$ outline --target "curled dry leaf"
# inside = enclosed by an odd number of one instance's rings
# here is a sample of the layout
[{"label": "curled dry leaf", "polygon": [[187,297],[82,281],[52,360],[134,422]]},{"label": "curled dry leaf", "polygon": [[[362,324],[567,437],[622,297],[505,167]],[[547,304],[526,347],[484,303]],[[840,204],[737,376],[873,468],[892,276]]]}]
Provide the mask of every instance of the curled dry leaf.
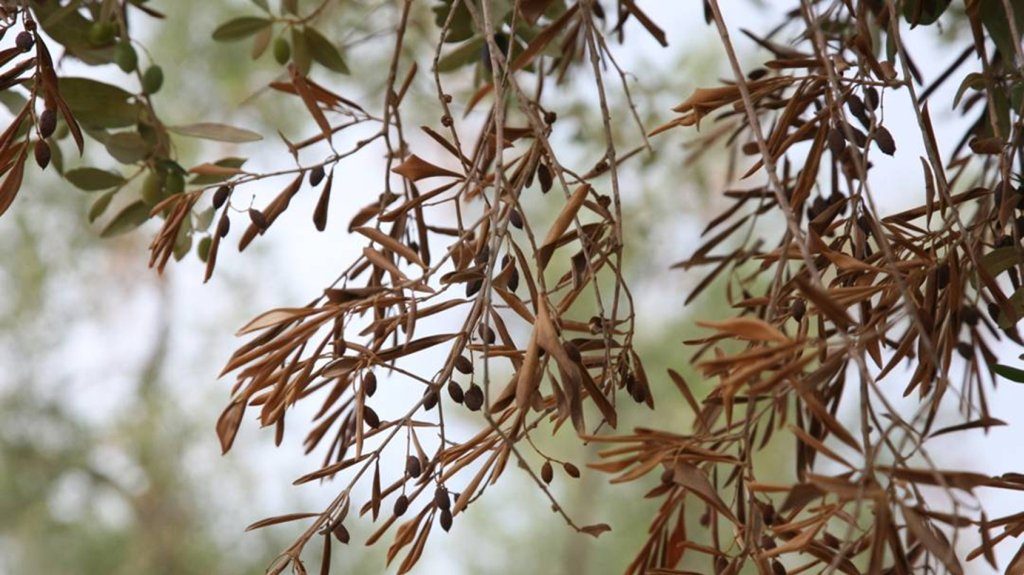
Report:
[{"label": "curled dry leaf", "polygon": [[432,164],[420,158],[419,156],[412,154],[401,164],[392,169],[392,171],[414,182],[424,179],[435,177],[449,177],[462,178],[460,174]]},{"label": "curled dry leaf", "polygon": [[760,319],[748,317],[737,317],[718,321],[697,321],[698,326],[714,329],[725,334],[753,341],[788,343],[792,341],[777,328]]}]

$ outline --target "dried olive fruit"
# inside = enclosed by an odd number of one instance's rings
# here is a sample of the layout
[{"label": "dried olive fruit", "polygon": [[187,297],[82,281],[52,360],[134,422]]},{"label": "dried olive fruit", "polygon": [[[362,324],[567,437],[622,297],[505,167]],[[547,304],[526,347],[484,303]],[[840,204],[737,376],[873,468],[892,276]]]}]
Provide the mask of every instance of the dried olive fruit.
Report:
[{"label": "dried olive fruit", "polygon": [[956,347],[957,352],[965,359],[970,359],[973,355],[973,347],[971,344],[964,342],[959,342]]},{"label": "dried olive fruit", "polygon": [[580,472],[578,468],[573,464],[568,462],[564,462],[563,467],[564,471],[572,478],[580,478]]},{"label": "dried olive fruit", "polygon": [[409,501],[407,496],[403,494],[398,497],[395,502],[393,510],[395,516],[400,516],[404,514],[408,509]]},{"label": "dried olive fruit", "polygon": [[463,403],[464,398],[464,394],[463,390],[459,384],[454,381],[450,381],[447,387],[448,392],[453,401],[460,404]]},{"label": "dried olive fruit", "polygon": [[34,146],[34,155],[36,163],[41,169],[45,169],[49,164],[52,156],[52,152],[49,146],[45,140],[37,140]]},{"label": "dried olive fruit", "polygon": [[451,503],[448,491],[445,487],[440,485],[435,489],[434,501],[438,508],[445,510],[450,509],[450,505]]},{"label": "dried olive fruit", "polygon": [[441,527],[447,532],[449,531],[452,525],[452,516],[451,511],[447,509],[443,509],[440,514],[440,519],[439,519]]},{"label": "dried olive fruit", "polygon": [[541,191],[546,194],[551,188],[553,184],[553,180],[551,172],[547,165],[541,162],[537,169],[537,176],[541,186]]},{"label": "dried olive fruit", "polygon": [[34,38],[32,34],[25,31],[21,31],[16,37],[16,46],[24,52],[28,51],[33,47],[34,43]]},{"label": "dried olive fruit", "polygon": [[832,154],[837,157],[842,155],[846,148],[846,140],[841,130],[837,128],[832,128],[829,133],[828,138],[829,148]]},{"label": "dried olive fruit", "polygon": [[55,109],[46,109],[39,115],[38,127],[41,137],[48,138],[54,133],[57,125],[57,117]]},{"label": "dried olive fruit", "polygon": [[472,411],[477,411],[482,407],[484,399],[483,391],[481,387],[475,384],[474,384],[464,393],[464,405]]},{"label": "dried olive fruit", "polygon": [[325,172],[323,166],[316,166],[311,169],[309,176],[309,181],[310,185],[315,187],[323,180],[325,176]]},{"label": "dried olive fruit", "polygon": [[350,540],[350,535],[347,529],[343,524],[339,523],[331,530],[333,534],[340,543],[347,544]]},{"label": "dried olive fruit", "polygon": [[801,321],[804,316],[806,312],[806,305],[803,299],[797,299],[793,304],[791,308],[791,313],[793,318],[797,321]]},{"label": "dried olive fruit", "polygon": [[438,400],[438,396],[435,390],[428,388],[424,394],[423,403],[423,408],[426,410],[430,410],[437,404]]},{"label": "dried olive fruit", "polygon": [[363,405],[363,420],[370,428],[376,429],[380,427],[380,421],[379,417],[371,407]]},{"label": "dried olive fruit", "polygon": [[875,133],[875,140],[880,150],[884,153],[891,156],[895,154],[896,148],[895,142],[890,132],[884,126],[879,126]]},{"label": "dried olive fruit", "polygon": [[261,211],[251,207],[248,211],[248,214],[252,223],[261,231],[267,228],[267,221],[265,215]]},{"label": "dried olive fruit", "polygon": [[217,234],[222,238],[226,237],[230,229],[230,220],[226,212],[225,212],[220,219],[218,223]]},{"label": "dried olive fruit", "polygon": [[216,210],[223,206],[226,202],[230,194],[230,187],[225,185],[217,188],[214,194],[213,199],[213,205]]},{"label": "dried olive fruit", "polygon": [[456,357],[454,364],[455,369],[464,374],[469,374],[473,373],[473,364],[471,360],[464,356],[461,355]]},{"label": "dried olive fruit", "polygon": [[406,472],[410,477],[414,478],[418,478],[422,472],[422,466],[420,461],[418,457],[414,456],[408,456],[406,466]]},{"label": "dried olive fruit", "polygon": [[864,89],[864,99],[867,106],[872,110],[876,110],[880,104],[880,96],[878,90],[871,86]]}]

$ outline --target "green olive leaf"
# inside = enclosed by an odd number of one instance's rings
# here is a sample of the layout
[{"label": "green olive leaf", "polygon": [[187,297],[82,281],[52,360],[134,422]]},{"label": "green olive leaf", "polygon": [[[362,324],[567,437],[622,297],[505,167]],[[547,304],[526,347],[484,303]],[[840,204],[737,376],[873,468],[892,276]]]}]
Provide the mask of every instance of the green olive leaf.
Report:
[{"label": "green olive leaf", "polygon": [[224,124],[206,122],[177,126],[168,126],[167,129],[172,132],[183,136],[232,143],[242,143],[258,141],[263,139],[261,135],[253,131]]},{"label": "green olive leaf", "polygon": [[273,22],[268,19],[259,17],[248,16],[236,18],[221,25],[213,32],[212,37],[215,41],[222,42],[228,42],[240,40],[251,36],[270,26]]},{"label": "green olive leaf", "polygon": [[322,65],[330,70],[343,74],[350,74],[349,69],[338,47],[314,28],[306,27],[303,34],[305,38],[309,53],[313,60]]},{"label": "green olive leaf", "polygon": [[65,173],[64,176],[70,183],[81,190],[90,192],[110,189],[124,184],[125,180],[121,174],[92,167],[85,167],[72,170]]},{"label": "green olive leaf", "polygon": [[123,234],[133,230],[146,221],[149,217],[150,208],[145,203],[140,200],[129,205],[120,211],[104,228],[99,235],[103,238],[108,238]]}]

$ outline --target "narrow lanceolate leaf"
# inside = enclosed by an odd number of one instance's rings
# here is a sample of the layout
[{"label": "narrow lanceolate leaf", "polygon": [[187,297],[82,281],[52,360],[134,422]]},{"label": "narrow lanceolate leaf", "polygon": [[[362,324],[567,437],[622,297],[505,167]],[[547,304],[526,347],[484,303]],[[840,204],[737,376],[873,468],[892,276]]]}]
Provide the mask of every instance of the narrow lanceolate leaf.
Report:
[{"label": "narrow lanceolate leaf", "polygon": [[174,126],[168,126],[167,130],[180,135],[191,137],[233,143],[242,143],[258,141],[262,139],[261,135],[253,131],[219,123],[197,123],[188,125]]},{"label": "narrow lanceolate leaf", "polygon": [[239,167],[220,165],[213,163],[204,163],[189,169],[189,173],[195,174],[201,177],[227,178],[244,172]]},{"label": "narrow lanceolate leaf", "polygon": [[261,314],[252,320],[237,332],[235,336],[240,336],[301,318],[316,313],[317,309],[305,308],[278,308]]},{"label": "narrow lanceolate leaf", "polygon": [[540,353],[541,349],[540,342],[542,328],[537,326],[547,326],[551,321],[545,301],[541,298],[538,302],[538,312],[530,338],[526,348],[524,358],[519,368],[516,378],[515,396],[516,404],[520,409],[525,409],[530,405],[531,397],[539,386],[541,375],[539,371],[540,363]]},{"label": "narrow lanceolate leaf", "polygon": [[405,244],[386,234],[378,229],[369,227],[360,227],[352,230],[361,234],[391,251],[400,255],[408,261],[426,269],[426,266],[417,253],[411,248]]},{"label": "narrow lanceolate leaf", "polygon": [[95,168],[87,167],[66,171],[63,176],[72,184],[76,187],[84,191],[97,191],[109,189],[120,186],[125,183],[125,179],[121,174]]},{"label": "narrow lanceolate leaf", "polygon": [[753,341],[770,341],[782,343],[787,343],[791,341],[787,336],[774,326],[760,319],[751,317],[737,317],[719,321],[697,321],[697,325],[717,330],[725,334]]},{"label": "narrow lanceolate leaf", "polygon": [[439,60],[437,67],[437,71],[442,73],[451,72],[477,61],[484,46],[484,39],[481,37],[474,37],[447,54]]},{"label": "narrow lanceolate leaf", "polygon": [[991,277],[995,277],[1012,268],[1021,262],[1021,252],[1016,247],[1001,247],[983,255],[980,262],[984,269]]},{"label": "narrow lanceolate leaf", "polygon": [[1008,424],[1004,421],[993,417],[985,417],[979,419],[948,426],[932,432],[929,437],[935,437],[955,432],[979,428],[987,430],[993,427],[1004,426]]},{"label": "narrow lanceolate leaf", "polygon": [[[528,46],[516,57],[511,66],[513,71],[519,70],[529,65],[570,24],[578,12],[580,5],[575,4],[567,10],[556,20],[549,25],[532,39]],[[477,90],[467,104],[467,113],[473,109],[482,99],[494,90],[494,83],[488,83]]]},{"label": "narrow lanceolate leaf", "polygon": [[381,493],[381,484],[379,460],[375,464],[371,496],[371,501],[372,519],[376,521],[379,513],[382,496]]},{"label": "narrow lanceolate leaf", "polygon": [[991,366],[993,372],[1008,380],[1019,383],[1024,383],[1024,370],[1006,365],[999,364],[995,364]]},{"label": "narrow lanceolate leaf", "polygon": [[22,184],[24,173],[24,167],[27,156],[27,148],[20,153],[13,166],[0,185],[0,217],[10,208]]},{"label": "narrow lanceolate leaf", "polygon": [[270,26],[272,23],[269,19],[257,17],[240,17],[224,23],[214,30],[212,37],[215,41],[226,42],[240,40],[253,35]]},{"label": "narrow lanceolate leaf", "polygon": [[137,228],[149,218],[150,209],[144,202],[140,200],[122,209],[104,228],[100,234],[101,237],[106,238],[117,236],[131,231]]},{"label": "narrow lanceolate leaf", "polygon": [[[116,128],[132,126],[138,122],[141,108],[134,100],[133,94],[117,86],[88,78],[74,77],[66,77],[59,80],[59,89],[62,100],[68,106],[68,112],[85,127]],[[66,113],[65,120],[69,117]]]},{"label": "narrow lanceolate leaf", "polygon": [[287,208],[291,200],[301,187],[304,179],[301,173],[276,196],[264,210],[249,209],[251,222],[243,234],[239,242],[239,251],[243,251],[257,236],[265,232]]},{"label": "narrow lanceolate leaf", "polygon": [[577,188],[552,224],[538,253],[538,265],[542,269],[547,265],[562,236],[568,229],[575,219],[591,188],[587,183]]},{"label": "narrow lanceolate leaf", "polygon": [[724,517],[734,523],[738,522],[737,518],[720,497],[709,480],[706,474],[697,467],[687,463],[678,463],[673,470],[673,481],[690,490],[698,497],[702,499]]},{"label": "narrow lanceolate leaf", "polygon": [[924,519],[915,508],[908,506],[901,506],[907,526],[910,531],[933,556],[944,564],[949,574],[956,575],[962,575],[963,570],[957,558],[953,547],[938,536],[931,526]]},{"label": "narrow lanceolate leaf", "polygon": [[519,9],[525,20],[531,24],[536,24],[537,21],[551,5],[554,0],[521,0],[519,4]]},{"label": "narrow lanceolate leaf", "polygon": [[245,530],[246,532],[251,531],[265,527],[294,521],[319,516],[319,513],[293,513],[271,517],[250,524]]},{"label": "narrow lanceolate leaf", "polygon": [[319,105],[312,88],[305,78],[305,73],[294,63],[289,65],[289,72],[293,86],[305,105],[307,109],[321,130],[322,135],[326,140],[331,141],[332,135],[332,131],[331,126]]},{"label": "narrow lanceolate leaf", "polygon": [[117,190],[112,190],[102,194],[92,203],[88,212],[88,221],[91,223],[103,215],[110,204]]},{"label": "narrow lanceolate leaf", "polygon": [[311,27],[306,27],[304,31],[305,41],[312,59],[330,70],[343,74],[349,74],[349,69],[338,47],[315,29]]}]

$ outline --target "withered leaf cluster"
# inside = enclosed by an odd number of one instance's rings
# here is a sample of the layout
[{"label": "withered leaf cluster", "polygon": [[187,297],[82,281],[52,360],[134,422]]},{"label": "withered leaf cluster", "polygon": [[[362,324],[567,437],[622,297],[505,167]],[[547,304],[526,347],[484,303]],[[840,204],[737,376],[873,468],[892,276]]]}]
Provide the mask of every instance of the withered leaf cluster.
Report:
[{"label": "withered leaf cluster", "polygon": [[[553,481],[580,477],[578,466],[540,453],[530,434],[560,432],[603,444],[602,460],[589,465],[618,482],[647,480],[660,506],[628,573],[892,573],[963,572],[966,560],[996,564],[995,548],[1024,532],[1024,514],[988,516],[979,506],[980,489],[1024,490],[1024,476],[941,469],[928,454],[931,438],[1006,424],[991,414],[988,397],[998,378],[1024,383],[1024,372],[996,356],[999,342],[1021,343],[1016,327],[1024,312],[1022,96],[1024,8],[1009,0],[790,0],[777,27],[748,31],[731,26],[717,0],[681,5],[717,32],[729,73],[716,85],[698,89],[673,110],[674,117],[622,152],[617,122],[641,122],[627,72],[614,60],[613,41],[668,42],[671,37],[635,0],[396,1],[386,6],[391,56],[373,98],[352,98],[329,87],[325,74],[349,74],[344,48],[324,31],[340,0],[255,6],[212,31],[215,42],[251,42],[253,60],[270,53],[281,71],[269,91],[304,107],[313,133],[298,141],[282,139],[291,167],[266,174],[247,171],[244,158],[211,159],[187,169],[179,163],[171,138],[188,136],[243,144],[261,138],[249,130],[212,122],[167,127],[150,99],[165,81],[157,64],[140,65],[128,25],[128,13],[163,18],[142,0],[34,1],[1,6],[2,30],[14,44],[0,51],[0,88],[21,100],[0,140],[0,214],[9,209],[21,187],[29,152],[44,170],[51,162],[71,185],[99,195],[88,217],[100,218],[112,202],[122,207],[104,226],[104,236],[131,230],[152,217],[162,224],[151,245],[151,265],[159,270],[195,249],[211,279],[229,241],[242,251],[269,231],[303,190],[316,190],[310,218],[320,232],[339,223],[327,220],[332,197],[344,192],[344,169],[371,154],[386,159],[379,190],[345,226],[362,253],[305,306],[267,310],[238,331],[245,339],[223,369],[235,385],[215,429],[226,452],[247,419],[277,431],[299,426],[307,453],[322,453],[319,466],[295,482],[333,480],[339,495],[326,509],[269,518],[249,526],[302,525],[269,572],[306,572],[303,551],[319,536],[326,574],[334,543],[349,543],[352,522],[373,522],[369,545],[388,537],[387,561],[403,574],[416,564],[435,525],[445,531],[509,469],[522,466],[572,530],[598,537],[609,525],[578,525],[547,488]],[[695,155],[719,148],[729,157],[728,187],[719,194],[726,209],[703,230],[704,243],[675,266],[702,274],[687,302],[714,285],[726,291],[732,317],[698,319],[707,336],[683,344],[706,385],[692,386],[676,371],[648,375],[634,346],[635,307],[622,260],[630,223],[623,219],[620,167],[681,135],[696,142]],[[601,155],[581,162],[557,143],[559,93],[572,75],[590,79],[602,122]],[[621,401],[653,407],[652,378],[672,382],[690,407],[692,427],[617,430]],[[86,64],[115,63],[139,85],[136,92],[86,78],[60,77],[49,45]],[[80,152],[87,136],[104,148],[126,173],[87,167],[65,170],[57,141],[69,134]],[[907,38],[937,36],[941,26],[951,33],[956,56],[945,64],[914,60]],[[408,126],[409,89],[423,77],[434,86],[434,124]],[[767,481],[757,453],[782,442],[792,454],[792,482]],[[921,181],[915,189],[897,189],[876,174],[875,163],[895,162]],[[953,142],[932,120],[938,108],[963,113],[971,126]],[[276,197],[243,206],[237,193],[264,181],[282,182]],[[899,191],[917,207],[888,214],[879,200]],[[913,130],[893,131],[887,110],[911,110]],[[433,53],[417,54],[409,44],[413,32],[432,38]],[[315,405],[312,423],[288,419],[298,405]],[[477,426],[469,436],[452,431],[452,416]],[[1024,552],[1016,553],[1004,572],[1024,574]],[[382,394],[404,405],[400,414],[383,409]],[[915,159],[900,151],[913,140],[925,151]],[[756,47],[765,58],[753,66],[744,55]],[[623,92],[628,107],[611,104],[612,89]],[[469,91],[456,88],[471,70],[476,81]],[[894,397],[915,397],[911,410]],[[953,101],[937,101],[956,84]]]}]

